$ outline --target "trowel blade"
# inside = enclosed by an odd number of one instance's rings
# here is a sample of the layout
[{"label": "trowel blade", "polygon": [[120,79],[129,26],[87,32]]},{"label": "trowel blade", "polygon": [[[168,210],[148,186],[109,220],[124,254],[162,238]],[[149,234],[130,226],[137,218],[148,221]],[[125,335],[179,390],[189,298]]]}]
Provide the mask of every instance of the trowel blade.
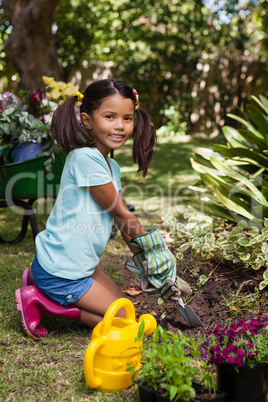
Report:
[{"label": "trowel blade", "polygon": [[182,298],[179,298],[178,305],[178,310],[179,312],[186,321],[187,322],[192,326],[195,327],[201,327],[203,328],[204,326],[202,322],[190,306],[185,306],[183,302]]}]

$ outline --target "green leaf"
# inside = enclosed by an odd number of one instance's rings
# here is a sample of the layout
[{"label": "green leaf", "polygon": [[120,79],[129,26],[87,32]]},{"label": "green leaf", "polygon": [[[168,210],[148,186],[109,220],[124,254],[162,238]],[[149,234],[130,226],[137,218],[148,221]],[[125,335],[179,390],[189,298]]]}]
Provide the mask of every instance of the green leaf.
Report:
[{"label": "green leaf", "polygon": [[257,103],[258,103],[261,108],[268,114],[268,100],[265,96],[261,95],[259,95],[259,99],[255,96],[252,95],[251,98]]},{"label": "green leaf", "polygon": [[170,400],[172,401],[175,397],[177,393],[177,387],[173,385],[171,385],[170,390]]},{"label": "green leaf", "polygon": [[242,220],[238,222],[237,227],[241,230],[242,230],[246,229],[248,225],[246,221]]},{"label": "green leaf", "polygon": [[268,181],[266,180],[261,176],[256,176],[258,177],[255,177],[256,182],[261,186],[262,192],[265,197],[268,198]]},{"label": "green leaf", "polygon": [[259,287],[260,290],[263,290],[268,284],[268,280],[266,281],[267,280],[260,282]]},{"label": "green leaf", "polygon": [[231,194],[218,184],[218,182],[216,186],[214,180],[211,176],[205,175],[204,175],[203,179],[206,185],[215,193],[217,197],[222,203],[222,204],[230,210],[235,212],[240,215],[245,217],[250,220],[254,217],[250,212],[251,209],[249,205],[244,202],[238,197],[234,196],[236,195]]},{"label": "green leaf", "polygon": [[[215,176],[216,175],[210,174],[200,174],[201,179],[202,178],[203,182],[207,182],[205,181],[211,182],[212,187],[224,187],[225,189],[229,191],[229,193],[235,195],[246,202],[251,204],[252,197],[250,194],[234,184],[234,183],[231,184],[227,182],[224,178]],[[207,183],[205,184],[209,187]],[[258,201],[257,198],[256,201]]]},{"label": "green leaf", "polygon": [[205,241],[210,244],[215,240],[215,237],[213,233],[207,233],[205,236]]},{"label": "green leaf", "polygon": [[192,158],[190,158],[190,159],[193,169],[200,173],[211,173],[215,175],[222,175],[223,177],[223,174],[217,170],[212,168],[207,167],[197,162]]},{"label": "green leaf", "polygon": [[243,137],[239,132],[238,130],[232,127],[228,126],[224,126],[222,129],[222,131],[227,141],[231,144],[234,142],[235,143],[239,143],[239,144],[244,142],[244,138]]},{"label": "green leaf", "polygon": [[242,245],[243,246],[248,246],[250,242],[250,239],[248,238],[241,238],[238,240],[238,244]]},{"label": "green leaf", "polygon": [[254,234],[259,234],[260,232],[259,228],[254,226],[255,227],[251,227],[250,231],[247,233],[251,234],[256,235]]},{"label": "green leaf", "polygon": [[267,227],[263,227],[262,232],[262,233],[266,235],[267,239],[268,237],[268,228]]},{"label": "green leaf", "polygon": [[212,169],[213,167],[209,160],[204,158],[198,154],[196,153],[195,152],[194,157],[195,162],[201,165],[208,167],[208,168]]},{"label": "green leaf", "polygon": [[197,255],[197,250],[194,248],[192,248],[192,255],[195,256]]},{"label": "green leaf", "polygon": [[268,281],[268,270],[266,270],[263,274],[263,278],[267,281]]},{"label": "green leaf", "polygon": [[268,251],[268,246],[267,242],[263,242],[261,248],[262,251],[265,255]]},{"label": "green leaf", "polygon": [[176,255],[176,257],[180,260],[182,260],[184,256],[183,255],[182,253],[178,252]]},{"label": "green leaf", "polygon": [[198,280],[199,285],[201,285],[205,283],[207,278],[206,275],[201,275],[199,278],[199,282]]},{"label": "green leaf", "polygon": [[261,243],[265,240],[265,236],[261,234],[254,236],[250,238],[249,246],[250,245],[252,245],[257,243]]},{"label": "green leaf", "polygon": [[255,135],[249,131],[245,129],[239,129],[239,132],[241,135],[251,146],[249,145],[252,149],[256,149],[257,148],[261,150],[265,150],[267,148],[267,144],[265,138],[260,138]]},{"label": "green leaf", "polygon": [[185,243],[180,246],[180,250],[183,254],[186,250],[188,250],[191,245],[191,242],[187,243]]},{"label": "green leaf", "polygon": [[232,158],[242,158],[242,160],[257,166],[261,167],[268,168],[268,157],[267,157],[259,152],[258,152],[244,148],[232,147],[234,148],[230,148],[222,149],[222,153],[227,157]]},{"label": "green leaf", "polygon": [[182,201],[188,206],[191,206],[197,209],[210,214],[229,220],[237,222],[242,218],[234,214],[231,214],[225,207],[217,205],[211,202],[201,200],[201,201],[193,199],[187,199]]},{"label": "green leaf", "polygon": [[268,218],[268,207],[260,206],[255,206],[254,205],[253,210],[258,216]]},{"label": "green leaf", "polygon": [[1,114],[5,117],[9,116],[13,116],[14,114],[18,113],[18,112],[15,107],[10,107],[10,108],[3,110],[5,111]]},{"label": "green leaf", "polygon": [[248,253],[244,253],[242,254],[243,253],[239,254],[239,256],[242,261],[246,261],[250,259],[251,255]]},{"label": "green leaf", "polygon": [[143,338],[144,334],[145,324],[144,320],[142,320],[138,330],[138,335],[136,339],[135,338],[135,343],[137,338],[138,341],[139,340],[141,341]]},{"label": "green leaf", "polygon": [[27,134],[23,133],[19,136],[18,140],[22,143],[26,142],[28,139],[28,138]]},{"label": "green leaf", "polygon": [[240,229],[237,227],[233,229],[232,230],[230,233],[230,237],[231,237],[240,233],[241,233],[241,229]]},{"label": "green leaf", "polygon": [[[1,131],[4,135],[8,135],[8,134],[12,133],[13,129],[12,131],[10,126],[8,125],[10,124],[5,123],[3,124],[1,124]],[[13,126],[14,128],[14,125]]]},{"label": "green leaf", "polygon": [[52,164],[51,163],[46,165],[46,170],[47,172],[51,172],[52,170]]},{"label": "green leaf", "polygon": [[264,136],[265,137],[268,132],[268,121],[266,117],[259,109],[252,105],[247,105],[247,108],[252,119],[254,123],[257,127],[258,129]]},{"label": "green leaf", "polygon": [[230,117],[246,126],[248,130],[249,130],[255,135],[259,138],[264,139],[265,139],[263,135],[257,130],[255,128],[253,125],[244,119],[238,116],[231,114],[227,114],[228,117]]},{"label": "green leaf", "polygon": [[217,159],[213,157],[211,157],[211,162],[218,170],[231,177],[241,182],[251,190],[255,195],[258,199],[261,204],[268,207],[268,203],[266,199],[264,198],[262,194],[253,183],[252,183],[241,174],[227,166],[227,165],[223,163]]},{"label": "green leaf", "polygon": [[201,156],[203,160],[205,160],[209,161],[211,156],[214,156],[219,158],[223,160],[224,160],[220,154],[215,152],[215,151],[209,148],[208,148],[199,147],[194,149],[194,153]]}]

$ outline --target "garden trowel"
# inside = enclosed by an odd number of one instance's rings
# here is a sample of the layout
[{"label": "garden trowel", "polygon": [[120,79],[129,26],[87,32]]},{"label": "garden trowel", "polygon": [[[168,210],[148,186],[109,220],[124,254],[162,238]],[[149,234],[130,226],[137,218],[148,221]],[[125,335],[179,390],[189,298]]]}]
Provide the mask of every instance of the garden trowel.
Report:
[{"label": "garden trowel", "polygon": [[191,326],[196,327],[204,327],[203,323],[201,321],[190,306],[185,306],[185,305],[181,296],[180,296],[178,300],[178,310],[179,312],[182,316]]}]

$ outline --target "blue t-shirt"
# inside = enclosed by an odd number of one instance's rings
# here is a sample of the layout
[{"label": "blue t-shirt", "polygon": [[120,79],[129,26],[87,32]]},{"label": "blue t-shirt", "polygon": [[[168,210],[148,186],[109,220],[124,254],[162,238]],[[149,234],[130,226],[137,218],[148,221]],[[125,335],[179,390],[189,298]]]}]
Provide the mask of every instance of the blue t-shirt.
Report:
[{"label": "blue t-shirt", "polygon": [[74,150],[67,156],[61,179],[59,193],[46,225],[46,229],[37,235],[36,240],[37,258],[42,267],[50,274],[72,280],[84,278],[92,275],[98,263],[110,236],[113,219],[110,214],[94,200],[87,187],[103,185],[112,182],[117,192],[122,189],[120,179],[120,169],[116,161],[108,157],[108,163],[98,149],[85,147]]}]

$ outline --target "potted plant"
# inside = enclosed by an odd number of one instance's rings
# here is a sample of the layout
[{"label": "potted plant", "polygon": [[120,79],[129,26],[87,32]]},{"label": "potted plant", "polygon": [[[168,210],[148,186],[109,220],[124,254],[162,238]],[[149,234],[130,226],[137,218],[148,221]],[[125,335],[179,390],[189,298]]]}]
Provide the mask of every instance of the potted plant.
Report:
[{"label": "potted plant", "polygon": [[[52,169],[52,165],[55,160],[55,155],[60,151],[56,142],[50,134],[50,124],[53,112],[57,106],[68,97],[76,94],[76,87],[70,83],[55,81],[53,77],[49,77],[43,76],[43,80],[46,86],[46,96],[43,88],[33,92],[19,91],[18,95],[8,91],[0,95],[0,145],[13,144],[13,149],[9,153],[9,162],[20,162],[35,157],[38,153],[46,157],[44,164],[46,171],[50,172]],[[79,118],[79,102],[77,102],[77,118]],[[0,165],[6,161],[0,156]]]},{"label": "potted plant", "polygon": [[214,364],[217,368],[217,372],[218,386],[229,395],[225,400],[229,402],[257,402],[266,402],[268,398],[268,320],[266,316],[259,316],[254,318],[242,320],[222,326],[217,325],[213,330],[209,331],[207,335],[202,341],[201,346],[202,356],[205,362],[209,364]]},{"label": "potted plant", "polygon": [[44,94],[43,89],[29,93],[21,90],[17,96],[10,91],[0,94],[0,134],[1,146],[10,144],[9,162],[20,162],[35,157],[40,152],[47,157],[45,162],[46,170],[51,171],[52,162],[55,160],[55,155],[59,150],[58,146],[50,134],[50,118],[49,113],[52,110],[47,97]]},{"label": "potted plant", "polygon": [[[224,394],[215,390],[212,368],[200,358],[201,353],[199,349],[199,344],[179,331],[175,334],[158,326],[151,338],[143,339],[142,356],[142,366],[139,372],[139,379],[136,381],[139,387],[140,400],[148,402],[153,401],[224,401]],[[137,374],[137,369],[131,366],[127,369],[133,373],[133,380]],[[141,333],[136,340],[142,340]]]}]

